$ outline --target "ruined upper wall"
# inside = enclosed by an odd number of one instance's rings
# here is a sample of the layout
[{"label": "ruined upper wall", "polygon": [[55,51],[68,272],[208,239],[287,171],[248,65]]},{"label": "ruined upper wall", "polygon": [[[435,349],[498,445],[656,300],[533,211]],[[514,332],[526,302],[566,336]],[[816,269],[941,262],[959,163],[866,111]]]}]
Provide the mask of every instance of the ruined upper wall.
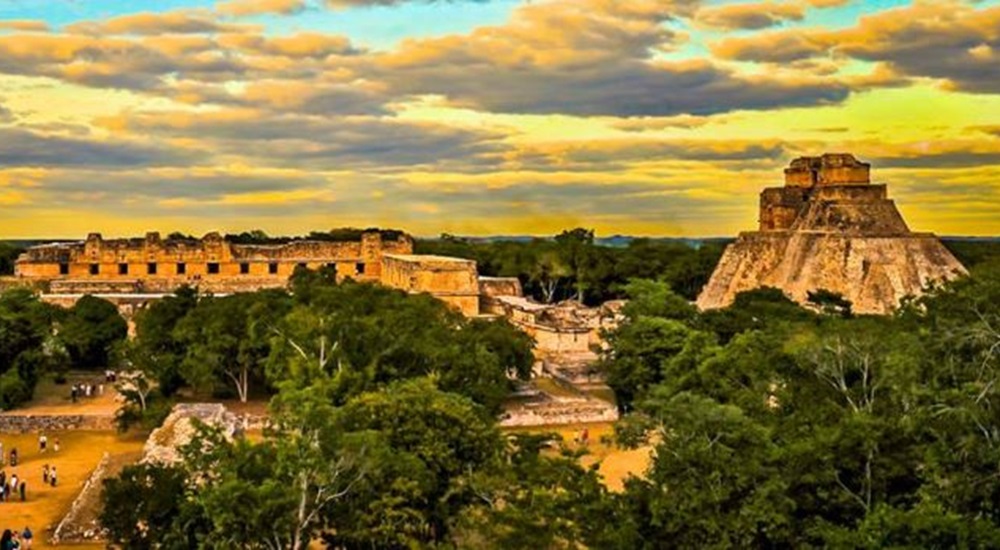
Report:
[{"label": "ruined upper wall", "polygon": [[480,292],[476,264],[473,260],[441,256],[425,255],[387,254],[382,257],[381,277],[380,282],[385,285],[413,293],[426,292],[447,303],[467,316],[479,315],[479,296]]},{"label": "ruined upper wall", "polygon": [[396,239],[384,240],[378,231],[364,232],[358,241],[342,241],[296,240],[283,244],[263,245],[229,243],[217,233],[210,233],[201,239],[161,239],[158,233],[150,233],[143,238],[105,240],[97,233],[90,234],[85,241],[50,244],[30,248],[17,259],[15,266],[15,275],[24,278],[52,280],[59,279],[140,279],[163,287],[208,279],[240,279],[254,277],[287,279],[299,265],[313,269],[325,266],[335,267],[339,276],[348,276],[363,279],[377,279],[380,274],[382,254],[390,253],[403,254],[412,253],[413,243],[409,236],[401,235]]},{"label": "ruined upper wall", "polygon": [[840,153],[827,153],[817,157],[801,157],[792,161],[789,167],[784,170],[786,186],[795,187],[805,187],[851,185],[865,185],[870,183],[870,164],[858,161],[853,155]]}]

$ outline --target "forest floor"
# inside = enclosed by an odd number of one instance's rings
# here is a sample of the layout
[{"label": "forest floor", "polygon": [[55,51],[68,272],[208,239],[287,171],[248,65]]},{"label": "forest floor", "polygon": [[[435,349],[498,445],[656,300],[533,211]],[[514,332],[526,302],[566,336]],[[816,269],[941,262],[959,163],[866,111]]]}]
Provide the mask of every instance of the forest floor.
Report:
[{"label": "forest floor", "polygon": [[[652,446],[644,446],[633,450],[619,447],[614,443],[613,423],[594,423],[587,424],[547,426],[524,428],[513,428],[504,431],[538,433],[556,433],[563,439],[563,444],[571,448],[585,448],[587,453],[580,461],[585,467],[600,462],[598,471],[603,477],[605,485],[612,491],[621,491],[628,476],[642,476],[650,462]],[[588,441],[585,445],[577,440],[585,428],[588,433]]]}]

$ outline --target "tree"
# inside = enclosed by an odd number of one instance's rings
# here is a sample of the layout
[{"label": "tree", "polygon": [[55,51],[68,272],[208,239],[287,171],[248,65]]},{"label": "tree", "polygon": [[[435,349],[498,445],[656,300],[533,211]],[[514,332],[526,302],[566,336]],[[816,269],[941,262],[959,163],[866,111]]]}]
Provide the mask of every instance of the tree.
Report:
[{"label": "tree", "polygon": [[113,304],[103,299],[85,295],[76,302],[61,323],[59,337],[64,344],[73,365],[77,368],[100,368],[110,365],[112,351],[116,345],[127,337],[128,329],[127,324]]},{"label": "tree", "polygon": [[627,519],[602,482],[595,466],[587,468],[580,465],[581,450],[572,451],[562,447],[557,434],[512,433],[506,436],[505,462],[498,467],[476,473],[464,480],[477,498],[471,505],[463,510],[455,524],[454,543],[459,547],[494,549],[585,548],[627,548],[634,539]]},{"label": "tree", "polygon": [[140,464],[126,467],[117,477],[105,479],[101,496],[102,510],[99,518],[103,527],[107,529],[109,540],[127,549],[135,550],[156,548],[172,528],[183,507],[188,479],[183,471],[176,468],[151,464]]},{"label": "tree", "polygon": [[378,472],[373,472],[365,484],[334,507],[330,516],[340,521],[338,530],[325,536],[328,544],[352,547],[395,547],[420,546],[448,541],[450,523],[477,498],[465,480],[469,475],[496,464],[503,452],[503,444],[492,417],[466,397],[440,391],[431,380],[424,378],[395,383],[380,391],[363,394],[347,403],[340,418],[342,430],[349,432],[374,431],[384,435],[393,459]]},{"label": "tree", "polygon": [[588,264],[592,259],[594,244],[594,231],[576,227],[575,229],[564,231],[555,237],[560,257],[574,275],[576,290],[575,300],[584,302],[584,293],[587,287],[587,272]]},{"label": "tree", "polygon": [[369,471],[390,460],[379,434],[364,432],[350,433],[342,431],[338,421],[340,413],[331,403],[322,383],[305,389],[286,387],[272,403],[273,427],[266,432],[264,441],[254,442],[243,439],[228,442],[217,429],[202,428],[202,434],[183,450],[191,475],[204,481],[197,493],[191,496],[192,503],[206,516],[206,526],[199,538],[199,545],[224,548],[234,547],[302,550],[325,530],[342,528],[338,518],[329,516],[328,512],[334,504],[352,494]]},{"label": "tree", "polygon": [[182,286],[173,295],[154,302],[146,309],[139,311],[135,319],[135,338],[124,344],[122,354],[129,368],[141,370],[149,379],[156,381],[160,391],[165,396],[171,396],[184,381],[180,373],[180,366],[187,352],[186,348],[176,337],[175,330],[177,326],[198,304],[197,291],[188,286]]},{"label": "tree", "polygon": [[[270,329],[271,338],[267,372],[273,382],[293,380],[303,388],[315,380],[329,378],[334,388],[334,400],[340,405],[353,396],[399,380],[435,374],[443,389],[467,395],[497,412],[512,386],[509,376],[527,376],[532,360],[530,339],[506,323],[493,324],[466,319],[431,296],[409,294],[366,283],[346,282],[339,284],[302,278],[294,287],[296,305]],[[306,291],[300,295],[299,284],[307,284]]]},{"label": "tree", "polygon": [[241,402],[247,402],[252,381],[264,382],[264,371],[266,360],[270,352],[270,329],[291,305],[286,291],[270,290],[250,294],[236,294],[220,298],[206,297],[178,323],[175,329],[175,338],[188,349],[181,365],[181,373],[190,384],[205,388],[214,387],[218,384],[231,384]]},{"label": "tree", "polygon": [[15,246],[7,243],[0,243],[0,275],[13,275],[15,262],[17,258],[25,249],[19,246]]},{"label": "tree", "polygon": [[13,289],[0,295],[0,408],[7,410],[31,399],[36,383],[43,373],[57,371],[66,362],[65,351],[54,335],[53,324],[59,315],[60,309],[43,303],[32,293],[26,289]]}]

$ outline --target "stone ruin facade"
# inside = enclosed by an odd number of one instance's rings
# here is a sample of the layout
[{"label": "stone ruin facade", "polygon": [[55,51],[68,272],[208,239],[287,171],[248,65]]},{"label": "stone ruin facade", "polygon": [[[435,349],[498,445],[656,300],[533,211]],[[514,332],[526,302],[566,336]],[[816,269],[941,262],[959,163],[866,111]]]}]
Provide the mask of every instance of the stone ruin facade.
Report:
[{"label": "stone ruin facade", "polygon": [[759,231],[741,233],[736,242],[728,246],[712,276],[696,301],[700,309],[720,308],[731,304],[738,293],[761,287],[776,287],[798,303],[808,304],[808,293],[822,290],[838,293],[852,302],[854,312],[865,314],[886,314],[896,308],[904,297],[918,296],[929,286],[966,274],[966,270],[932,233],[911,232],[888,194],[886,185],[870,183],[870,166],[849,154],[825,154],[818,157],[804,157],[793,160],[785,171],[785,186],[764,189],[760,195]]},{"label": "stone ruin facade", "polygon": [[213,232],[200,239],[174,238],[163,239],[154,231],[139,239],[103,239],[99,233],[92,233],[82,242],[57,243],[32,247],[16,260],[15,278],[48,281],[52,293],[121,292],[170,293],[186,283],[207,292],[224,293],[283,286],[298,266],[317,269],[328,265],[336,270],[338,279],[350,277],[358,280],[379,281],[383,256],[390,253],[412,254],[413,242],[409,236],[401,235],[395,240],[385,240],[379,231],[363,232],[359,241],[334,242],[307,240],[294,240],[284,244],[234,244]]},{"label": "stone ruin facade", "polygon": [[30,248],[16,260],[14,277],[0,281],[0,286],[31,285],[41,289],[43,300],[68,307],[86,293],[114,301],[128,318],[148,303],[189,284],[200,292],[221,295],[287,286],[289,278],[299,266],[311,269],[326,267],[334,269],[338,280],[350,279],[379,283],[413,293],[428,292],[469,317],[479,315],[479,285],[475,262],[464,259],[413,254],[413,239],[402,233],[394,239],[387,239],[378,231],[367,231],[356,241],[294,240],[284,244],[238,244],[227,241],[217,233],[209,233],[200,239],[162,238],[155,231],[137,239],[104,239],[97,233],[90,234],[85,241],[47,244]]}]

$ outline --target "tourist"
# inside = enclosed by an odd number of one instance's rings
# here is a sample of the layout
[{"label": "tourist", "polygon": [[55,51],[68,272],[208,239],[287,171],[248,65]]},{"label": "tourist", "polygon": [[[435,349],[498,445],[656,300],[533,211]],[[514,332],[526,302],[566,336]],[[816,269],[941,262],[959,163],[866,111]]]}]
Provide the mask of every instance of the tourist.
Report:
[{"label": "tourist", "polygon": [[55,453],[58,453],[60,449],[60,442],[58,438],[54,439],[53,449]]},{"label": "tourist", "polygon": [[19,490],[20,496],[20,500],[23,502],[27,501],[26,500],[26,481],[21,480]]},{"label": "tourist", "polygon": [[12,448],[10,452],[10,464],[13,468],[17,466],[18,457],[18,453],[16,448]]},{"label": "tourist", "polygon": [[92,393],[92,385],[88,383],[89,384],[85,384],[84,388],[85,392],[84,390],[85,397],[90,398]]},{"label": "tourist", "polygon": [[588,428],[584,428],[581,433],[580,439],[581,438],[582,445],[587,445],[589,436],[589,433],[587,429]]},{"label": "tourist", "polygon": [[24,548],[29,549],[31,548],[33,540],[33,534],[29,527],[26,525],[22,533],[21,532],[21,537],[23,542]]},{"label": "tourist", "polygon": [[76,403],[77,401],[77,392],[78,392],[76,383],[75,385],[74,383],[71,388],[71,397],[72,403]]},{"label": "tourist", "polygon": [[41,453],[45,453],[46,451],[47,442],[47,438],[44,434],[40,434],[38,439],[39,445],[39,452]]},{"label": "tourist", "polygon": [[16,473],[13,473],[10,479],[10,485],[12,494],[17,492],[18,490],[19,479]]},{"label": "tourist", "polygon": [[49,471],[49,479],[51,487],[56,487],[57,483],[57,475],[56,468],[53,464]]},{"label": "tourist", "polygon": [[14,550],[15,546],[14,547],[13,535],[12,531],[6,528],[0,536],[0,550]]},{"label": "tourist", "polygon": [[43,479],[43,484],[48,484],[49,478],[49,468],[48,464],[44,464],[43,467],[42,471]]},{"label": "tourist", "polygon": [[102,383],[98,385],[98,396],[103,396],[104,392],[104,384]]}]

